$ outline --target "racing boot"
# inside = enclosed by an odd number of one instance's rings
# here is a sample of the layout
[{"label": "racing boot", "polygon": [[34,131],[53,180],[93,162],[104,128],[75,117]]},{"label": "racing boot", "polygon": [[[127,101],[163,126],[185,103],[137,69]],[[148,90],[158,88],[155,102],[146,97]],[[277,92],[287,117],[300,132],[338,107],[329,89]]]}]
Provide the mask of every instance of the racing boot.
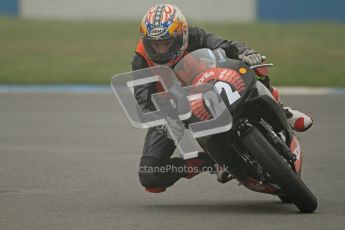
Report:
[{"label": "racing boot", "polygon": [[313,118],[310,116],[297,110],[294,110],[290,107],[283,107],[284,110],[289,124],[294,130],[299,132],[303,132],[307,130],[312,126],[313,122]]},{"label": "racing boot", "polygon": [[286,115],[288,123],[294,130],[299,132],[303,132],[307,130],[311,127],[313,123],[313,119],[311,116],[297,110],[292,109],[291,107],[287,107],[283,106],[283,105],[280,98],[279,93],[276,87],[272,86],[271,87],[271,92],[276,101],[280,103]]},{"label": "racing boot", "polygon": [[185,160],[186,171],[186,175],[182,177],[189,179],[201,173],[201,172],[210,171],[214,171],[215,169],[214,167],[215,163],[214,161],[207,153],[203,152],[199,152],[198,157],[190,159]]}]

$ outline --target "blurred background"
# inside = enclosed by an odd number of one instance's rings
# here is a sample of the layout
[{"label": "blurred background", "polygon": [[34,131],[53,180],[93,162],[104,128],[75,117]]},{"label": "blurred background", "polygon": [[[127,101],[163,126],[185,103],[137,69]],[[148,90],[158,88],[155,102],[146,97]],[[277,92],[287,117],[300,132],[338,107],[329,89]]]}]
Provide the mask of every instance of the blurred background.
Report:
[{"label": "blurred background", "polygon": [[[141,19],[149,7],[155,4],[168,1],[104,0],[0,0],[0,85],[15,84],[109,84],[112,75],[132,70],[130,63],[139,37],[138,26]],[[277,85],[345,87],[345,69],[343,63],[345,59],[345,1],[339,0],[234,0],[176,0],[167,2],[178,6],[182,10],[190,25],[197,25],[211,32],[228,39],[244,41],[250,46],[268,57],[268,62],[272,62],[276,65],[271,71],[272,81]]]},{"label": "blurred background", "polygon": [[[312,86],[310,95],[302,95],[308,90],[298,87],[301,91],[284,94],[284,104],[312,115],[316,124],[306,133],[297,134],[303,146],[303,179],[320,200],[320,207],[317,215],[299,215],[293,205],[281,205],[276,197],[255,193],[233,184],[218,185],[213,175],[205,174],[197,176],[193,181],[181,180],[166,192],[158,196],[146,193],[140,183],[137,172],[146,130],[131,127],[125,114],[110,89],[111,76],[131,70],[131,60],[139,38],[139,23],[146,11],[153,5],[168,1],[136,0],[0,0],[0,229],[48,230],[92,229],[229,229],[229,223],[238,230],[245,229],[292,229],[303,225],[303,230],[328,229],[344,230],[345,221],[345,185],[343,177],[345,173],[345,141],[344,104],[345,96],[345,0],[172,0],[167,2],[179,6],[191,25],[197,25],[224,38],[246,42],[249,46],[267,56],[269,61],[276,65],[271,70],[271,78],[275,86]],[[324,86],[341,87],[333,92],[323,92]],[[85,92],[85,88],[90,88],[91,93]]]}]

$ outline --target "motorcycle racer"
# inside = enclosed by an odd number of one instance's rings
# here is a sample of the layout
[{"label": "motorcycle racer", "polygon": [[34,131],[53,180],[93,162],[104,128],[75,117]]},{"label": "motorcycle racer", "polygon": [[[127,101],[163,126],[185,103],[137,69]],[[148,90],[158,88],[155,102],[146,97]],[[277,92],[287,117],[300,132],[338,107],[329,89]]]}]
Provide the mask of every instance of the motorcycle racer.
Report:
[{"label": "motorcycle racer", "polygon": [[[168,4],[161,4],[151,7],[144,16],[140,24],[140,37],[132,62],[132,71],[160,65],[164,65],[173,68],[178,61],[188,53],[201,48],[208,48],[212,50],[219,48],[223,49],[228,58],[241,60],[251,66],[260,64],[263,60],[260,53],[252,49],[242,42],[226,40],[195,26],[189,26],[185,18],[180,9],[175,6]],[[146,135],[141,159],[139,169],[139,177],[141,184],[145,187],[146,191],[156,193],[162,192],[181,178],[192,178],[200,172],[214,165],[214,161],[209,158],[207,154],[199,154],[199,157],[187,160],[177,157],[171,157],[175,149],[175,142],[168,137],[166,127],[157,127],[149,128]],[[134,91],[135,97],[143,112],[153,111],[155,108],[151,100],[151,95],[162,90],[161,85],[154,83],[150,83],[145,85],[135,86]],[[298,131],[304,131],[311,127],[313,121],[311,117],[303,113],[284,106],[288,121],[292,128]],[[279,101],[279,95],[277,89],[270,85],[267,75],[263,78],[259,78],[271,91],[274,97]],[[148,170],[159,167],[165,167],[166,171]],[[188,169],[186,170],[172,170],[177,168]]]}]

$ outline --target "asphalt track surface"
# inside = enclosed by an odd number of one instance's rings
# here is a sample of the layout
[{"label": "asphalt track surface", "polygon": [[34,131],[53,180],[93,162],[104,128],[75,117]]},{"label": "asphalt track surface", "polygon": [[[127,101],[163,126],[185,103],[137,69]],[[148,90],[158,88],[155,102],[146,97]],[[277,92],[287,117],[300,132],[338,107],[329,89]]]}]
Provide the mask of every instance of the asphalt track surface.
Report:
[{"label": "asphalt track surface", "polygon": [[296,108],[302,108],[312,114],[316,121],[310,132],[299,134],[304,152],[303,179],[319,199],[319,207],[314,214],[301,214],[294,205],[281,203],[276,197],[252,192],[232,181],[224,185],[217,183],[214,175],[202,174],[190,180],[182,179],[164,193],[154,195],[143,191],[137,176],[137,169],[145,132],[130,126],[114,96],[110,94],[35,94],[1,93],[0,98],[0,230],[19,229],[83,229],[266,229],[303,229],[345,229],[345,160],[344,145],[345,141],[344,106],[345,95],[283,96],[284,102]]}]

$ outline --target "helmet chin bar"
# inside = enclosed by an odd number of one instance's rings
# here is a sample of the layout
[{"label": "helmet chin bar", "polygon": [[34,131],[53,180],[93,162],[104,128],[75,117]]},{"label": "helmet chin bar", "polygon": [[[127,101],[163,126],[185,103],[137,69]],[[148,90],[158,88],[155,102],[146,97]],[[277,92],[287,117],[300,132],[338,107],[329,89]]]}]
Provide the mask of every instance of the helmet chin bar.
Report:
[{"label": "helmet chin bar", "polygon": [[157,64],[163,64],[161,65],[169,63],[171,60],[170,56],[167,52],[167,54],[158,54],[151,57],[150,55],[151,60]]},{"label": "helmet chin bar", "polygon": [[169,48],[167,53],[157,53],[156,49],[153,47],[152,42],[156,40],[152,40],[143,38],[142,37],[145,50],[150,59],[157,64],[167,64],[170,62],[172,62],[181,55],[183,47],[183,36],[182,34],[172,38],[172,43]]}]

